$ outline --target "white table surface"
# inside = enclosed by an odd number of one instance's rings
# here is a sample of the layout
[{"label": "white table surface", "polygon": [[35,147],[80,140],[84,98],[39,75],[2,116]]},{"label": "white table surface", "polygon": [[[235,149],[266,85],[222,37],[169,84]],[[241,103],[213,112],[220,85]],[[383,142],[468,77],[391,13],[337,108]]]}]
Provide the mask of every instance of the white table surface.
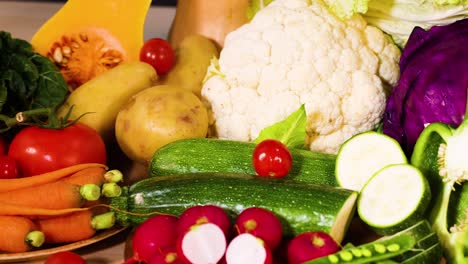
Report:
[{"label": "white table surface", "polygon": [[[43,2],[17,1],[8,1],[0,0],[0,31],[8,31],[16,38],[21,38],[29,41],[42,24],[60,8],[63,3]],[[76,251],[86,259],[88,264],[117,264],[123,262],[125,240],[128,234],[128,230],[124,232],[100,242],[80,249]],[[175,14],[175,9],[172,7],[152,6],[149,11],[146,19],[145,30],[145,39],[155,37],[166,38],[171,24]],[[38,259],[30,262],[20,261],[18,263],[36,264],[43,263],[45,259]]]}]

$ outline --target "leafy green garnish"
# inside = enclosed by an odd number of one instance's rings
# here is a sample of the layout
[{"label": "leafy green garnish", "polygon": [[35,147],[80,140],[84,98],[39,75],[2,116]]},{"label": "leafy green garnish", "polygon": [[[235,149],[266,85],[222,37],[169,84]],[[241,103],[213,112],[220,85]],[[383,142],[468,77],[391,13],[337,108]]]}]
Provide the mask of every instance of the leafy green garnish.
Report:
[{"label": "leafy green garnish", "polygon": [[249,0],[249,4],[246,13],[247,19],[250,21],[254,17],[256,13],[265,7],[272,2],[274,1],[272,0]]},{"label": "leafy green garnish", "polygon": [[303,148],[306,142],[306,128],[307,118],[304,104],[299,109],[294,112],[284,120],[276,123],[268,127],[264,128],[254,142],[258,143],[266,139],[275,139],[280,141],[288,147],[293,148]]},{"label": "leafy green garnish", "polygon": [[7,131],[17,124],[26,123],[40,123],[48,120],[51,115],[55,113],[55,109],[63,102],[69,93],[67,83],[58,69],[51,60],[35,52],[31,44],[26,41],[21,39],[13,38],[9,32],[0,31],[0,132]]},{"label": "leafy green garnish", "polygon": [[367,12],[369,0],[325,0],[325,1],[329,6],[330,10],[337,16],[341,18],[345,18],[346,19],[352,17],[355,13],[359,13],[363,14]]},{"label": "leafy green garnish", "polygon": [[[357,13],[363,14],[367,12],[369,3],[370,0],[324,0],[329,9],[337,16],[342,19],[347,19],[351,17]],[[275,0],[249,0],[249,4],[246,13],[247,18],[249,21],[262,9]],[[468,1],[468,0],[437,0],[440,1]]]}]

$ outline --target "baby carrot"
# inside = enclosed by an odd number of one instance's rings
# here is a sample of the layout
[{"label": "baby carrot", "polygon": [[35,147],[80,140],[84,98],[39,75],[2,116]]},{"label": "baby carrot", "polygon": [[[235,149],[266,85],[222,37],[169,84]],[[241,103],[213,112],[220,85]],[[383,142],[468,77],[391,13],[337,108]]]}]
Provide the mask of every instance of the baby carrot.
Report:
[{"label": "baby carrot", "polygon": [[19,216],[8,216],[0,215],[0,251],[12,253],[19,253],[26,252],[33,248],[42,246],[44,242],[44,235],[42,231],[38,231],[37,227],[34,222],[29,219],[25,217]]},{"label": "baby carrot", "polygon": [[63,215],[75,212],[82,211],[90,210],[90,208],[71,208],[56,210],[25,206],[0,201],[0,215],[9,216],[13,216],[17,215],[20,216],[37,217],[54,216]]},{"label": "baby carrot", "polygon": [[106,173],[106,169],[103,167],[90,167],[81,170],[67,177],[63,178],[63,180],[74,184],[81,185],[92,183],[100,186],[101,185],[105,182],[104,174]]},{"label": "baby carrot", "polygon": [[[80,207],[84,204],[84,199],[81,193],[81,186],[63,181],[58,181],[50,183],[44,184],[32,187],[24,188],[7,192],[0,192],[0,201],[2,201],[18,205],[48,209],[60,209]],[[95,186],[98,188],[98,193],[94,195],[98,197],[95,199],[99,198],[99,187]]]},{"label": "baby carrot", "polygon": [[39,228],[44,234],[46,243],[68,243],[75,242],[90,238],[100,229],[104,229],[112,227],[115,222],[114,213],[109,212],[95,216],[91,210],[87,210],[56,217],[37,220],[36,222]]},{"label": "baby carrot", "polygon": [[3,192],[15,190],[23,188],[31,187],[55,181],[70,175],[86,168],[94,167],[98,167],[107,168],[105,164],[91,163],[86,163],[70,166],[65,168],[42,174],[23,178],[7,179],[0,179],[0,192]]}]

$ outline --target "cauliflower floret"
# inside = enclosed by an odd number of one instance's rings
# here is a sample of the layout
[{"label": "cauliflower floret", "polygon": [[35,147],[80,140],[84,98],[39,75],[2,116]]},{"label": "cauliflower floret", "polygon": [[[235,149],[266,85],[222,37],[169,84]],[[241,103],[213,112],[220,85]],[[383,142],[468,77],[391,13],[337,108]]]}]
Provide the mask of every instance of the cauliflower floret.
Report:
[{"label": "cauliflower floret", "polygon": [[210,66],[202,91],[202,96],[210,108],[216,134],[219,138],[246,141],[253,141],[262,129],[284,119],[304,103],[306,109],[308,142],[311,150],[329,153],[336,153],[342,143],[355,134],[373,129],[377,126],[381,119],[389,89],[395,85],[399,77],[399,63],[400,51],[390,38],[377,28],[368,25],[359,14],[347,20],[342,20],[331,13],[323,2],[306,0],[276,0],[256,14],[253,20],[227,35],[219,60]]}]

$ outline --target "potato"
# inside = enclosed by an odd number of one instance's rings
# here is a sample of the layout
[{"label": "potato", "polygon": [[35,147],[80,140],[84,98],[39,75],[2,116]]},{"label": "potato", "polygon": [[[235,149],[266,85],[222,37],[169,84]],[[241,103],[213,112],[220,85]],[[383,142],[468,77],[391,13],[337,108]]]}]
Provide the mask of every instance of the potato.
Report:
[{"label": "potato", "polygon": [[82,116],[79,121],[95,129],[103,138],[108,145],[114,141],[114,126],[117,114],[121,108],[129,99],[133,95],[156,84],[158,76],[153,67],[146,63],[135,61],[136,62],[123,63],[97,76],[76,89],[67,98],[58,111],[59,117],[65,117],[71,106],[75,106],[68,119],[75,119]]},{"label": "potato", "polygon": [[185,37],[178,47],[176,47],[176,61],[175,65],[166,75],[162,75],[160,80],[161,84],[174,85],[194,92],[197,96],[201,96],[202,83],[207,71],[209,65],[212,58],[219,58],[219,52],[213,41],[206,37],[199,35],[190,35]]},{"label": "potato", "polygon": [[132,96],[128,102],[119,112],[117,116],[115,125],[116,137],[118,143],[123,152],[132,160],[137,162],[146,163],[150,160],[157,149],[166,144],[179,139],[189,138],[206,137],[208,129],[208,114],[206,109],[199,98],[193,93],[177,86],[165,85],[158,85],[146,89]]}]

